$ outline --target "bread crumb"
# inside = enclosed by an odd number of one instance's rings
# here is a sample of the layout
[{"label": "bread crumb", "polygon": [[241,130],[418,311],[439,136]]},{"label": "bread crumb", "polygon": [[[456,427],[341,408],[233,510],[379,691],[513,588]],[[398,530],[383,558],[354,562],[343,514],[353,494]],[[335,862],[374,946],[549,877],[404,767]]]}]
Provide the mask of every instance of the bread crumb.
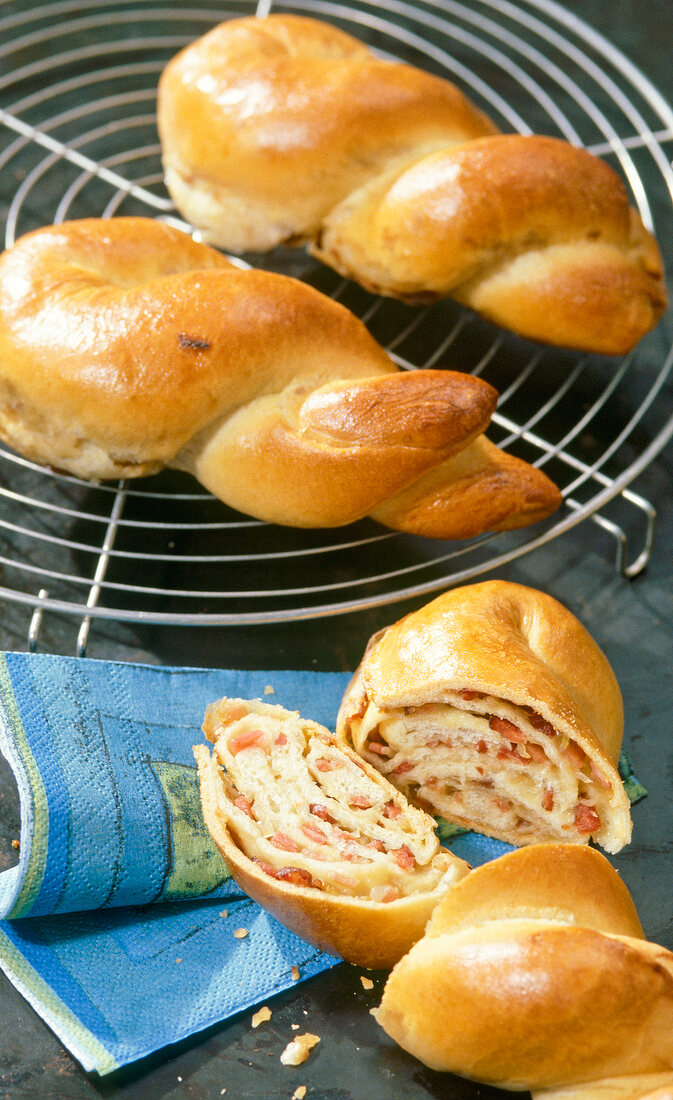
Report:
[{"label": "bread crumb", "polygon": [[297,1088],[293,1094],[291,1100],[303,1100],[306,1095],[307,1090],[306,1086],[302,1085],[297,1087]]},{"label": "bread crumb", "polygon": [[291,1029],[294,1030],[298,1030],[300,1025],[295,1023],[294,1023],[292,1024],[291,1025]]},{"label": "bread crumb", "polygon": [[222,918],[227,918],[228,914],[228,909],[224,909],[220,911],[218,915]]},{"label": "bread crumb", "polygon": [[273,686],[269,685],[266,685],[264,689],[264,694],[266,695],[275,694],[275,690]]},{"label": "bread crumb", "polygon": [[248,934],[248,929],[241,927],[236,929],[233,933],[234,937],[240,939],[245,938]]},{"label": "bread crumb", "polygon": [[297,1037],[289,1043],[280,1056],[280,1060],[282,1064],[295,1066],[301,1064],[306,1061],[311,1050],[316,1044],[320,1042],[320,1037],[307,1032]]},{"label": "bread crumb", "polygon": [[299,969],[296,965],[292,967],[291,976],[293,981],[298,981],[300,977]]},{"label": "bread crumb", "polygon": [[374,984],[372,980],[361,975],[360,981],[361,980],[362,985],[365,990],[370,990],[373,988]]},{"label": "bread crumb", "polygon": [[268,1006],[262,1006],[252,1017],[252,1027],[256,1028],[261,1024],[269,1020],[272,1014]]},{"label": "bread crumb", "polygon": [[21,849],[20,848],[20,841],[17,839],[13,839],[11,843],[13,848],[17,850]]},{"label": "bread crumb", "polygon": [[177,962],[175,963],[181,963],[182,961],[182,957],[177,957],[175,961]]}]

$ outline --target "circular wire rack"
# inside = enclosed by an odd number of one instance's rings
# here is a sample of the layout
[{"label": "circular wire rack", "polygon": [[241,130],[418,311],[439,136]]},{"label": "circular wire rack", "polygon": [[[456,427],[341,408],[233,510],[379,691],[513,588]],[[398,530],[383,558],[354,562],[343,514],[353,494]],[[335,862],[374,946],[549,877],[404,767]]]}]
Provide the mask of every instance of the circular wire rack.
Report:
[{"label": "circular wire rack", "polygon": [[[92,484],[36,465],[7,449],[0,449],[0,598],[81,617],[83,640],[92,618],[181,625],[232,625],[312,618],[368,608],[436,591],[507,563],[588,519],[615,536],[618,569],[636,574],[649,558],[657,511],[629,487],[673,435],[673,412],[664,399],[673,356],[663,325],[621,360],[541,347],[503,332],[451,301],[416,308],[370,295],[296,248],[238,261],[301,277],[358,314],[401,369],[450,368],[480,374],[501,393],[488,435],[499,445],[546,470],[563,491],[564,505],[550,520],[518,532],[485,536],[460,543],[421,539],[383,529],[369,519],[340,529],[306,531],[267,525],[230,510],[187,476],[171,471],[138,481]],[[28,230],[76,217],[130,215],[154,216],[187,230],[164,187],[155,117],[156,83],[165,64],[181,47],[227,17],[267,14],[272,5],[223,2],[172,6],[148,0],[71,0],[35,5],[10,2],[0,11],[0,176],[7,247]],[[346,4],[307,0],[274,6],[273,10],[316,16],[351,32],[381,55],[417,65],[456,82],[503,130],[557,135],[602,156],[620,172],[645,223],[665,242],[672,239],[673,175],[664,147],[673,138],[673,114],[651,83],[605,39],[552,0],[381,1]],[[640,548],[628,561],[623,512],[638,517]]]}]

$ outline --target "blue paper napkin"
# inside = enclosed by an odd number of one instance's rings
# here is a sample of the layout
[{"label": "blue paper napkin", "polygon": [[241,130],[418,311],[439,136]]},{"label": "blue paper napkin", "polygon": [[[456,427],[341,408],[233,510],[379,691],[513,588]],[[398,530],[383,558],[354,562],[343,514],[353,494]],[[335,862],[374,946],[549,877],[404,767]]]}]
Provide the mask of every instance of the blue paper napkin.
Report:
[{"label": "blue paper napkin", "polygon": [[291,934],[240,892],[228,875],[202,821],[192,746],[204,740],[199,726],[207,703],[221,696],[262,697],[313,716],[327,724],[333,721],[347,676],[336,674],[242,672],[167,668],[33,654],[0,655],[0,747],[15,772],[21,800],[20,863],[0,876],[0,967],[86,1069],[106,1073],[254,1005],[329,966],[337,962]]},{"label": "blue paper napkin", "polygon": [[[15,773],[22,805],[19,865],[0,874],[0,967],[85,1068],[105,1074],[255,1005],[339,962],[295,937],[242,893],[229,877],[202,821],[192,746],[203,741],[200,725],[207,704],[222,696],[267,699],[332,728],[349,674],[284,671],[248,671],[172,668],[36,654],[0,653],[0,748]],[[510,846],[471,833],[453,838],[451,848],[474,865],[496,857]]]}]

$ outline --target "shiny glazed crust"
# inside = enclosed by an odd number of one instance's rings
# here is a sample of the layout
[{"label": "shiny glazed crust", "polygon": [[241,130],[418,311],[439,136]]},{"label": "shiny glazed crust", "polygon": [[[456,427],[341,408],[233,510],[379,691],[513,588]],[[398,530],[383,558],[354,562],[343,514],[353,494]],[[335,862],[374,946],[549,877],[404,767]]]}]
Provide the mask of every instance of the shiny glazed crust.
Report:
[{"label": "shiny glazed crust", "polygon": [[409,805],[391,785],[319,725],[300,719],[296,713],[256,701],[223,699],[208,708],[203,730],[215,746],[212,756],[206,746],[195,747],[205,823],[238,885],[287,927],[322,950],[369,968],[390,968],[422,934],[434,906],[446,890],[468,872],[468,865],[439,846],[431,819]]},{"label": "shiny glazed crust", "polygon": [[[375,1018],[393,1039],[428,1066],[508,1089],[538,1091],[651,1073],[654,1090],[663,1082],[655,1076],[673,1063],[673,953],[645,940],[625,887],[605,859],[592,849],[561,845],[540,845],[515,851],[472,872],[439,902],[426,934],[392,971]],[[589,1087],[567,1095],[600,1097]],[[625,1091],[606,1093],[606,1097],[649,1095]],[[634,1090],[644,1084],[634,1079]]]},{"label": "shiny glazed crust", "polygon": [[337,28],[300,16],[275,14],[262,19],[233,19],[213,29],[170,61],[159,83],[158,118],[167,185],[183,215],[212,241],[232,251],[261,251],[279,243],[308,241],[316,256],[372,291],[412,301],[430,301],[448,294],[506,328],[543,342],[612,354],[625,353],[659,320],[667,299],[658,245],[631,204],[622,181],[606,163],[564,141],[546,136],[503,134],[449,82],[407,65],[384,61]]},{"label": "shiny glazed crust", "polygon": [[[257,270],[240,270],[213,249],[168,226],[147,218],[77,220],[27,234],[0,257],[0,438],[28,458],[91,479],[145,476],[167,465],[190,471],[208,490],[234,508],[267,521],[298,527],[339,527],[387,507],[380,521],[394,528],[432,537],[453,538],[532,523],[559,507],[560,493],[544,474],[482,440],[498,396],[489,384],[470,375],[438,370],[399,371],[360,321],[339,304],[296,279]],[[395,499],[433,470],[436,482],[421,503]],[[432,514],[435,498],[450,502],[440,524]],[[464,464],[471,473],[467,492]],[[460,455],[460,470],[450,465]]]},{"label": "shiny glazed crust", "polygon": [[204,225],[211,239],[235,251],[262,250],[287,240],[307,240],[317,235],[325,218],[345,197],[391,164],[409,164],[421,149],[429,151],[496,132],[492,123],[451,84],[417,69],[376,59],[364,44],[328,24],[300,16],[274,14],[264,19],[240,18],[220,24],[176,55],[161,74],[158,90],[157,117],[167,182],[180,208],[198,216],[193,224]]},{"label": "shiny glazed crust", "polygon": [[631,836],[630,805],[617,770],[623,731],[623,711],[620,690],[608,661],[584,627],[564,606],[542,592],[507,582],[493,581],[452,589],[373,638],[342,700],[336,732],[416,803],[439,816],[517,845],[553,840],[586,843],[591,837],[609,851],[618,851]]}]

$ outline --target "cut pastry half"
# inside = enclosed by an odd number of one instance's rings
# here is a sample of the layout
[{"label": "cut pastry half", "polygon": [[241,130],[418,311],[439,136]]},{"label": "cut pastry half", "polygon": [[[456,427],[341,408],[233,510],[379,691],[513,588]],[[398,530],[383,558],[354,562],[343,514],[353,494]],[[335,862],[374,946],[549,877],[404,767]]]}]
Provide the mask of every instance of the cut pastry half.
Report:
[{"label": "cut pastry half", "polygon": [[438,817],[519,846],[541,841],[586,842],[593,839],[611,853],[620,850],[631,837],[630,805],[617,769],[623,729],[622,696],[607,658],[576,618],[557,601],[538,591],[507,582],[495,581],[453,589],[373,638],[341,704],[336,732],[413,802]]},{"label": "cut pastry half", "polygon": [[293,931],[325,951],[369,968],[389,968],[419,939],[439,898],[470,869],[467,864],[439,846],[432,818],[413,806],[381,774],[323,727],[281,707],[254,700],[222,699],[208,707],[202,729],[214,746],[212,756],[206,745],[195,747],[205,823],[239,887]]}]

